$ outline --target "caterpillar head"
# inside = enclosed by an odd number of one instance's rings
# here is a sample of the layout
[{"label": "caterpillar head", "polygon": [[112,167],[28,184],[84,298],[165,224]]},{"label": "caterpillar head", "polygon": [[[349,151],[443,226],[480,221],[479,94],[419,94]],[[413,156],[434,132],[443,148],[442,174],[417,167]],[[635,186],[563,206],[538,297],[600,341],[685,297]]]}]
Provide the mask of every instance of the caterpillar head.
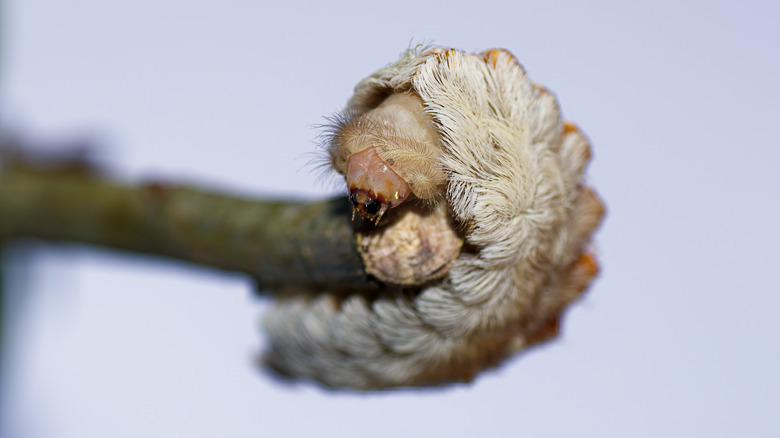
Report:
[{"label": "caterpillar head", "polygon": [[358,212],[364,218],[377,225],[387,210],[401,204],[411,196],[425,200],[432,199],[443,192],[446,179],[439,162],[441,152],[438,132],[433,121],[425,111],[421,100],[416,94],[394,93],[387,97],[376,107],[356,117],[345,120],[337,124],[331,150],[331,160],[335,169],[345,176],[354,213]]},{"label": "caterpillar head", "polygon": [[377,224],[387,210],[404,202],[411,193],[410,185],[394,171],[379,157],[374,146],[370,146],[365,149],[353,154],[348,158],[346,177],[353,209],[353,220],[355,211],[359,212],[362,217]]}]

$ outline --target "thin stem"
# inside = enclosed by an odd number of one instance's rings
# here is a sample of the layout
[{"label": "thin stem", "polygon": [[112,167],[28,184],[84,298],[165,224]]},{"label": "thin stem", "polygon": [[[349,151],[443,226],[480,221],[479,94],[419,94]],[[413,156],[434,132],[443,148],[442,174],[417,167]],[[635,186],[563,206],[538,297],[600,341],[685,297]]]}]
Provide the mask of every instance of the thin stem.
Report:
[{"label": "thin stem", "polygon": [[0,241],[15,238],[38,238],[47,240],[77,242],[166,257],[230,271],[242,272],[257,278],[260,290],[313,290],[317,289],[370,290],[376,287],[367,277],[356,248],[348,201],[343,198],[312,202],[292,202],[247,199],[204,191],[189,187],[155,184],[127,186],[77,171],[55,171],[43,172],[14,167],[0,174]]},{"label": "thin stem", "polygon": [[[5,305],[8,298],[6,294],[6,287],[5,285],[6,279],[4,275],[4,248],[2,244],[0,244],[0,388],[3,388],[4,371],[3,373],[4,365],[4,359],[5,355],[4,351],[5,345],[6,327],[7,321],[5,317]],[[2,393],[0,390],[0,405],[2,402]]]}]

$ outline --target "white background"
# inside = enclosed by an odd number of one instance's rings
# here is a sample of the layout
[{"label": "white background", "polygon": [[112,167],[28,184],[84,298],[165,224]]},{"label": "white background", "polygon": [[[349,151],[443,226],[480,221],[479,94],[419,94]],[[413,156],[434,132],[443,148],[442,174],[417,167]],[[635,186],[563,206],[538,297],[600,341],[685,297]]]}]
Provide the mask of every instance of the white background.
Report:
[{"label": "white background", "polygon": [[412,42],[434,42],[474,51],[496,46],[512,49],[533,78],[556,92],[566,117],[580,125],[593,141],[594,158],[588,174],[610,209],[597,239],[604,272],[585,297],[568,312],[561,339],[516,358],[468,386],[422,391],[406,390],[366,394],[328,391],[309,383],[288,386],[253,368],[251,360],[264,343],[258,320],[266,303],[252,296],[251,282],[242,277],[99,250],[45,246],[17,253],[11,263],[11,339],[7,346],[0,427],[1,437],[500,436],[559,437],[780,436],[780,372],[778,260],[780,209],[778,122],[780,115],[779,12],[776,2],[560,2],[438,1],[267,3],[255,0],[214,2],[186,0],[81,1],[5,0],[0,109],[5,127],[46,140],[90,138],[118,175],[129,180],[158,177],[253,195],[320,197],[332,193],[307,166],[322,116],[340,109],[358,80],[395,59]]}]

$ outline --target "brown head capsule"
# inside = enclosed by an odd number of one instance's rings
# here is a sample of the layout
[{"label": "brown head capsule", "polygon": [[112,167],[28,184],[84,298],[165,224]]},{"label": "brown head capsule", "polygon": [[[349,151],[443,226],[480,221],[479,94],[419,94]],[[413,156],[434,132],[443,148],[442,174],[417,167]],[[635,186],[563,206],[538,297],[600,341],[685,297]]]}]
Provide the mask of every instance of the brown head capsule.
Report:
[{"label": "brown head capsule", "polygon": [[384,99],[377,107],[353,119],[342,122],[335,128],[336,134],[331,149],[331,158],[335,169],[345,175],[353,208],[353,219],[355,210],[376,225],[388,209],[395,207],[405,201],[412,194],[419,199],[430,200],[443,193],[446,180],[439,162],[441,152],[438,132],[431,118],[425,111],[421,99],[415,94],[395,93]]},{"label": "brown head capsule", "polygon": [[377,224],[387,209],[394,207],[406,200],[411,192],[409,185],[384,162],[378,155],[374,147],[369,147],[350,156],[347,162],[347,170],[346,177],[350,194],[350,199],[353,205],[353,219],[355,210],[360,212],[361,216],[370,220]]}]

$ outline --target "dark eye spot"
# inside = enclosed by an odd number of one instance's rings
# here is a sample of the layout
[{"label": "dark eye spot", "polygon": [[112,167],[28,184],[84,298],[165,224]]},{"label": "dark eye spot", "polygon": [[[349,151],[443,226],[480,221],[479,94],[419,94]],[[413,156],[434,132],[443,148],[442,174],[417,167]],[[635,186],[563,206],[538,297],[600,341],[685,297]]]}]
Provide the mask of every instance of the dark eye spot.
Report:
[{"label": "dark eye spot", "polygon": [[381,205],[378,201],[372,199],[367,201],[364,205],[366,213],[370,215],[374,215],[378,213],[379,210]]}]

